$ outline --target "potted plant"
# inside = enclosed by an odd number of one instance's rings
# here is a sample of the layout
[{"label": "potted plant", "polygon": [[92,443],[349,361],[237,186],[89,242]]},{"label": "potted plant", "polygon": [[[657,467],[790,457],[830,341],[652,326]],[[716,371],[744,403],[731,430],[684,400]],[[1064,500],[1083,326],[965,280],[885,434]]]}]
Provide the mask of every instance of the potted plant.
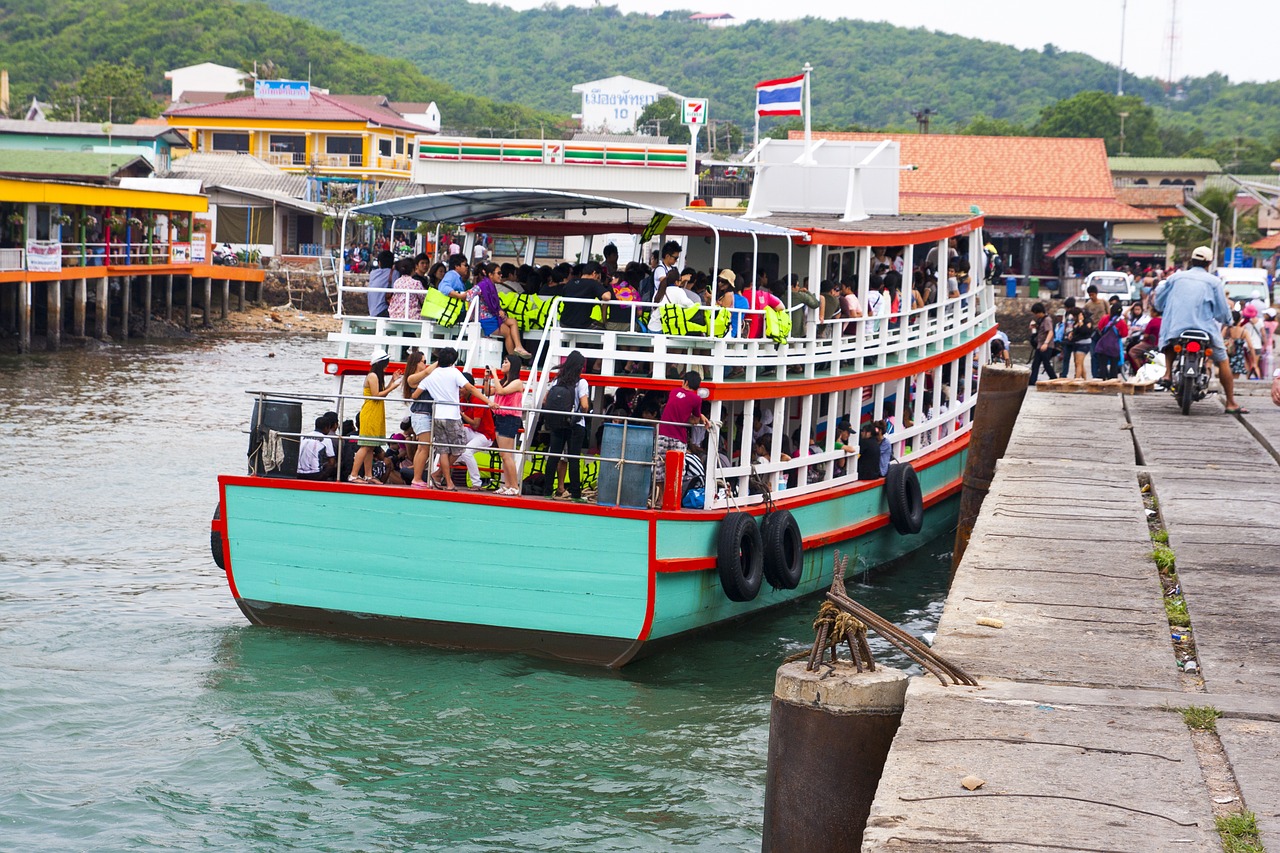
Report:
[{"label": "potted plant", "polygon": [[95,228],[99,223],[98,218],[91,214],[82,217],[82,224],[88,228]]},{"label": "potted plant", "polygon": [[127,222],[128,226],[135,229],[141,228],[143,224],[141,219],[135,216],[127,218]]},{"label": "potted plant", "polygon": [[114,231],[118,231],[124,228],[125,224],[125,220],[124,217],[118,214],[113,214],[105,218],[105,226]]},{"label": "potted plant", "polygon": [[9,224],[16,227],[22,226],[25,222],[24,216],[20,213],[15,211],[9,214],[7,218],[8,225]]},{"label": "potted plant", "polygon": [[53,224],[62,227],[70,226],[73,220],[71,216],[66,214],[61,214],[53,218]]}]

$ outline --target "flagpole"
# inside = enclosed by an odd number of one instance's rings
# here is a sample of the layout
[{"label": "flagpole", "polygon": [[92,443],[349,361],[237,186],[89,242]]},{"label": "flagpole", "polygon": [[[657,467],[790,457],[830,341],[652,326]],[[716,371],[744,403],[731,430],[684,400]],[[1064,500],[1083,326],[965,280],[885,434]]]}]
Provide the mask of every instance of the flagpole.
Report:
[{"label": "flagpole", "polygon": [[807,61],[803,67],[804,79],[804,128],[805,150],[805,162],[812,163],[811,114],[811,78],[812,66]]}]

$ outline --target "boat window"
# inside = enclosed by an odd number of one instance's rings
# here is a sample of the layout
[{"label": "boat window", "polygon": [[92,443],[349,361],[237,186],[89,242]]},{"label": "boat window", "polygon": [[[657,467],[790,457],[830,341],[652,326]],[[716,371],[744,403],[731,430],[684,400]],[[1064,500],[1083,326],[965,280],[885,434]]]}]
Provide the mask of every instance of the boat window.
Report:
[{"label": "boat window", "polygon": [[731,255],[729,267],[737,273],[741,274],[748,281],[752,281],[753,257],[758,265],[758,270],[767,273],[770,283],[780,279],[781,262],[780,257],[777,253],[760,252],[757,256],[749,252],[735,252]]}]

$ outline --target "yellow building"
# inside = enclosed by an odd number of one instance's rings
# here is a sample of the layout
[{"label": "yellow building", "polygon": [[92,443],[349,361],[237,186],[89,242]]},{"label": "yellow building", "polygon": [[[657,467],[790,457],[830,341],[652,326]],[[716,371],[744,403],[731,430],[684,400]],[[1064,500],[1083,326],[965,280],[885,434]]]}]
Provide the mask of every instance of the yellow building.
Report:
[{"label": "yellow building", "polygon": [[309,91],[304,83],[273,90],[261,87],[254,96],[174,108],[163,114],[170,125],[188,134],[194,152],[235,155],[245,152],[288,171],[326,178],[378,183],[385,180],[407,180],[410,176],[416,137],[427,129],[406,119],[382,100],[341,97]]}]

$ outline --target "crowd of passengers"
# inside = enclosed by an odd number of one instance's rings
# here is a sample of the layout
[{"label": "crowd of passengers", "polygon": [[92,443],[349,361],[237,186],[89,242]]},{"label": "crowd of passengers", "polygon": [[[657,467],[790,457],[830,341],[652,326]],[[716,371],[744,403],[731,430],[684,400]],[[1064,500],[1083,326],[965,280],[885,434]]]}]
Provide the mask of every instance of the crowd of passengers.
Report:
[{"label": "crowd of passengers", "polygon": [[[693,371],[683,374],[680,386],[670,391],[621,388],[605,396],[602,416],[591,415],[590,390],[582,374],[586,359],[576,349],[567,356],[539,405],[542,414],[532,450],[544,462],[525,477],[516,450],[525,410],[531,406],[521,377],[522,359],[514,353],[505,357],[499,372],[486,369],[480,378],[459,368],[456,350],[445,346],[429,363],[418,350],[411,351],[404,370],[388,375],[389,355],[376,350],[362,390],[364,402],[358,415],[340,425],[337,412],[326,412],[315,420],[315,430],[301,437],[297,470],[298,479],[340,481],[368,485],[397,485],[420,489],[491,491],[501,496],[544,495],[563,500],[582,501],[596,497],[583,483],[584,461],[597,454],[606,423],[656,425],[654,492],[661,495],[665,484],[667,454],[673,451],[686,456],[681,491],[687,506],[689,493],[703,489],[708,447],[715,446],[720,468],[736,465],[744,425],[740,415],[729,432],[709,421],[710,404],[700,395],[701,375]],[[885,421],[862,423],[858,439],[852,439],[848,417],[835,421],[835,447],[848,455],[834,463],[834,476],[844,476],[854,453],[858,479],[884,477],[891,458]],[[764,407],[752,426],[751,464],[773,462],[772,409]],[[824,452],[817,431],[803,444],[798,430],[781,437],[781,461]],[[385,437],[385,399],[396,391],[411,407],[398,432]],[[799,469],[791,469],[774,482],[753,475],[748,489],[753,493],[798,486]],[[827,466],[818,464],[808,467],[808,482],[824,480]],[[489,451],[489,464],[482,473],[476,452]]]},{"label": "crowd of passengers", "polygon": [[[603,303],[596,312],[593,305],[565,303],[559,324],[564,328],[667,332],[662,311],[642,312],[628,306],[634,302],[685,307],[715,307],[730,309],[728,335],[757,339],[765,335],[763,314],[743,311],[791,310],[791,337],[803,337],[808,322],[822,320],[816,334],[826,337],[842,318],[850,322],[842,330],[853,335],[857,320],[867,319],[872,333],[899,325],[904,314],[968,292],[970,288],[969,262],[952,250],[943,279],[939,280],[935,249],[908,274],[899,250],[875,249],[865,302],[858,295],[859,283],[855,274],[823,279],[817,295],[810,292],[809,281],[793,275],[774,280],[762,269],[754,278],[740,270],[725,269],[716,274],[678,265],[683,249],[677,241],[667,241],[648,264],[632,262],[620,267],[616,245],[606,245],[601,262],[536,267],[469,258],[460,252],[434,264],[426,254],[398,259],[389,251],[381,252],[369,277],[368,315],[407,320],[420,319],[425,291],[433,289],[450,298],[471,302],[478,300],[477,315],[486,335],[501,334],[507,350],[527,358],[519,323],[503,306],[503,294],[535,294],[547,301],[555,296]],[[681,334],[707,334],[708,328],[694,324],[680,329]]]}]

